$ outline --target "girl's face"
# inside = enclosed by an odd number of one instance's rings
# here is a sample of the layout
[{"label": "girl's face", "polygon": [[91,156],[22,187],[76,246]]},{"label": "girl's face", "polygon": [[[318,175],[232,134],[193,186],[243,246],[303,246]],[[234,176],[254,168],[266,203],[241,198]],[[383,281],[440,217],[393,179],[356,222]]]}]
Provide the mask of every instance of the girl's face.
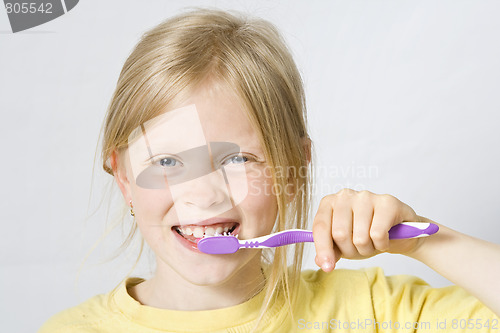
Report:
[{"label": "girl's face", "polygon": [[250,272],[260,271],[260,250],[240,250],[233,254],[215,255],[204,254],[197,249],[196,242],[206,235],[227,231],[238,234],[240,239],[246,239],[270,233],[277,217],[276,197],[272,192],[272,178],[256,133],[247,118],[242,104],[232,91],[219,84],[205,84],[174,109],[165,113],[138,127],[129,138],[129,147],[121,157],[115,177],[127,202],[132,201],[136,221],[145,240],[156,254],[157,272],[171,281],[186,282],[197,285],[214,285],[223,284],[233,278],[241,281],[250,278]]}]

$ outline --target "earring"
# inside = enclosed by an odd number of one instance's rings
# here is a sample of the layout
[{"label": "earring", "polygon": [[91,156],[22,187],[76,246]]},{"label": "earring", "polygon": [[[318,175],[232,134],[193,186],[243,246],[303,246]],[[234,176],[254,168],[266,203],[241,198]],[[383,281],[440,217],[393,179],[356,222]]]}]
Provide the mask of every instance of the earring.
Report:
[{"label": "earring", "polygon": [[130,202],[130,208],[131,206],[130,210],[130,213],[132,217],[135,217],[135,214],[133,210],[132,200],[130,200],[129,204]]}]

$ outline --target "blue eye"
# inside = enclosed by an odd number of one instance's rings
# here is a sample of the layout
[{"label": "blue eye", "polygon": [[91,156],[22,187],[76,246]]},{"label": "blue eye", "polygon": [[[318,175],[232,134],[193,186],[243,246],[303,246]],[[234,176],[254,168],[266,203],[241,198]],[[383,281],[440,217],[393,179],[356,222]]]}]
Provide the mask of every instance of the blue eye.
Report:
[{"label": "blue eye", "polygon": [[242,155],[237,155],[228,159],[227,161],[233,161],[237,162],[234,164],[241,164],[242,161],[243,163],[249,160],[248,158]]},{"label": "blue eye", "polygon": [[178,161],[176,159],[168,157],[169,158],[162,158],[158,160],[159,164],[163,167],[172,167],[176,165]]}]

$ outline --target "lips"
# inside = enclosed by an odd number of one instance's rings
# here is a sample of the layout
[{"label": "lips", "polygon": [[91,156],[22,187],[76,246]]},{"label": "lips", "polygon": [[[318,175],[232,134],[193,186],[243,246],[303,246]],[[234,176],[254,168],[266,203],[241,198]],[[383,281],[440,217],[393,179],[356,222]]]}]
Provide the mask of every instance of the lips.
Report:
[{"label": "lips", "polygon": [[195,224],[186,224],[174,226],[171,229],[183,238],[191,243],[191,245],[196,245],[199,240],[205,237],[224,234],[229,235],[229,234],[236,235],[239,230],[239,223],[233,220],[216,218],[213,219],[205,220]]},{"label": "lips", "polygon": [[240,223],[234,222],[227,222],[223,223],[219,223],[208,225],[189,225],[175,226],[171,228],[184,238],[191,242],[196,243],[201,239],[206,237],[219,235],[226,234],[234,234]]}]

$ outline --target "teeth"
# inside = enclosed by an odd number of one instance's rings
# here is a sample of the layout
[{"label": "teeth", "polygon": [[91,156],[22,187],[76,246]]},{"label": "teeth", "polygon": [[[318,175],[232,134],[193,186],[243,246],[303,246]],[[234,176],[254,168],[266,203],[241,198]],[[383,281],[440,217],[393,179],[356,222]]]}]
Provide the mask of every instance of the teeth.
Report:
[{"label": "teeth", "polygon": [[200,227],[195,227],[193,232],[193,236],[196,238],[202,238],[204,235],[204,228]]},{"label": "teeth", "polygon": [[232,227],[226,226],[227,227],[219,226],[207,226],[209,227],[201,226],[195,226],[191,225],[193,226],[179,227],[176,228],[180,233],[186,236],[192,236],[195,238],[201,238],[220,235],[226,235],[224,236],[230,235],[232,231],[236,228],[236,225]]},{"label": "teeth", "polygon": [[207,227],[205,230],[205,236],[213,236],[215,232],[215,229],[211,227]]}]

